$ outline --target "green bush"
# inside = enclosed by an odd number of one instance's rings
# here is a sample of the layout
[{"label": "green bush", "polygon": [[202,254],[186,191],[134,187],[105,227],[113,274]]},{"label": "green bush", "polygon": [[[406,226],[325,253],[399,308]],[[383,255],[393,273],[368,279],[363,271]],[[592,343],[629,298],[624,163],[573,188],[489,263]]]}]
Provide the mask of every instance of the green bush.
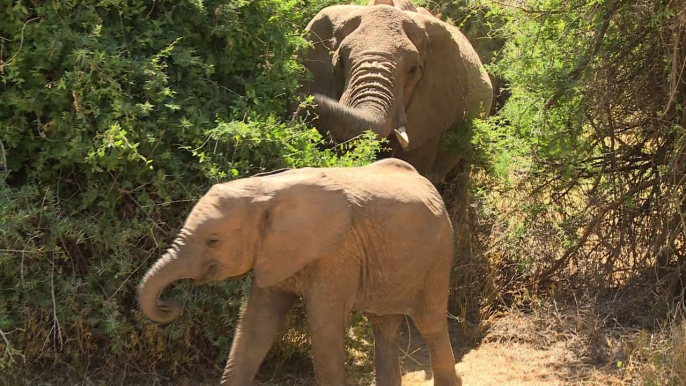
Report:
[{"label": "green bush", "polygon": [[192,290],[180,284],[189,313],[162,329],[139,314],[134,291],[143,273],[168,245],[194,201],[214,183],[282,167],[356,165],[370,162],[380,144],[368,137],[345,148],[328,148],[317,131],[296,123],[284,123],[286,101],[302,69],[293,54],[303,45],[302,30],[318,6],[294,0],[82,1],[57,0],[46,2],[0,0],[0,217],[0,372],[22,371],[37,365],[61,364],[81,374],[88,367],[112,368],[131,363],[142,372],[170,369],[174,372],[197,364],[222,366],[227,354],[246,281],[218,284]]},{"label": "green bush", "polygon": [[[686,64],[686,4],[682,1],[636,0],[531,0],[514,4],[495,1],[480,2],[487,10],[485,19],[505,22],[491,34],[506,41],[496,63],[488,68],[510,84],[511,97],[499,114],[491,119],[491,128],[480,131],[492,149],[490,161],[498,179],[495,189],[485,189],[490,220],[496,222],[490,250],[503,284],[500,292],[520,292],[522,287],[566,294],[559,284],[569,282],[568,289],[616,289],[634,283],[641,277],[651,277],[649,288],[669,303],[684,302],[683,269],[686,259],[683,248],[686,238],[685,207],[686,158],[682,157],[686,142],[686,85],[683,81]],[[654,301],[655,313],[664,303]]]}]

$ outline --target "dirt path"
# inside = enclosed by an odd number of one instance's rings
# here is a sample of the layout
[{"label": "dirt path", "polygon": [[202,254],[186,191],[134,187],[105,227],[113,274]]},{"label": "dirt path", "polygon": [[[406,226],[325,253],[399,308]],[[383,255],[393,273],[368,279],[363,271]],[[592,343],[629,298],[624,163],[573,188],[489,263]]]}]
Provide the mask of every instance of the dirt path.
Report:
[{"label": "dirt path", "polygon": [[[451,334],[456,360],[456,369],[462,377],[464,386],[545,386],[572,385],[623,385],[627,383],[613,377],[611,372],[589,366],[575,351],[574,342],[558,340],[548,345],[540,343],[546,340],[543,336],[532,342],[532,337],[525,334],[532,332],[529,325],[532,321],[508,321],[510,325],[507,332],[499,331],[487,335],[479,341],[462,336],[460,327],[455,325],[451,326]],[[408,334],[408,326],[403,327],[400,352],[404,386],[433,386],[428,349],[417,330],[410,324]],[[371,368],[359,369],[349,365],[348,385],[375,385]],[[257,382],[253,385],[271,386],[315,385],[311,371],[308,376],[302,375],[277,382]]]},{"label": "dirt path", "polygon": [[[537,349],[525,343],[507,343],[491,342],[481,343],[472,348],[466,347],[464,343],[455,341],[453,345],[458,362],[456,366],[457,371],[463,377],[463,386],[516,386],[541,386],[545,385],[552,386],[566,384],[567,372],[560,365],[565,359],[566,353],[558,347],[552,347],[548,349]],[[403,377],[403,385],[416,386],[428,386],[433,384],[430,378],[429,356],[427,348],[418,333],[413,328],[408,355],[403,353],[403,370],[408,371]],[[405,333],[403,345],[408,343]],[[450,334],[454,336],[459,334]]]},{"label": "dirt path", "polygon": [[[610,368],[595,367],[588,364],[588,358],[581,354],[579,339],[571,336],[567,339],[556,339],[541,333],[530,325],[536,322],[525,318],[514,317],[506,321],[508,331],[496,331],[486,335],[478,342],[460,338],[459,327],[451,326],[452,345],[455,351],[456,369],[462,377],[464,386],[533,386],[582,385],[623,385],[628,384],[615,376],[617,373]],[[402,366],[404,374],[403,385],[412,386],[428,386],[432,385],[428,351],[418,332],[410,327],[411,335],[404,331],[401,347],[411,347],[403,354]],[[531,337],[532,332],[538,336]]]},{"label": "dirt path", "polygon": [[[576,383],[569,380],[569,373],[561,368],[559,354],[552,350],[540,350],[525,344],[486,343],[474,348],[464,355],[456,366],[457,371],[462,377],[464,386],[545,386],[571,385]],[[433,385],[426,347],[422,344],[413,347],[412,354],[402,360],[403,378],[403,386],[429,386]],[[315,386],[311,378],[294,377],[294,379],[277,382],[256,382],[253,386],[281,386],[300,385]],[[349,375],[348,385],[374,385],[367,376],[363,377],[356,377]],[[609,383],[594,383],[601,386]]]},{"label": "dirt path", "polygon": [[[457,372],[462,376],[464,386],[531,386],[586,385],[614,385],[625,384],[598,370],[588,366],[581,365],[580,361],[565,343],[556,343],[547,348],[535,347],[529,343],[508,341],[458,342],[459,338],[454,340]],[[402,336],[401,347],[401,363],[403,374],[403,386],[433,386],[428,350],[419,333],[412,327],[410,336],[405,328]],[[286,386],[297,385],[314,386],[314,381],[311,374],[277,382],[256,382],[253,386]],[[356,374],[356,369],[349,369],[348,385],[375,385],[370,374]],[[451,336],[459,336],[459,333],[452,333]]]},{"label": "dirt path", "polygon": [[[463,386],[510,386],[521,385],[532,386],[547,385],[551,386],[567,384],[565,380],[565,372],[560,367],[560,359],[554,350],[540,350],[525,344],[512,344],[486,343],[470,351],[464,355],[456,366],[457,371],[463,377]],[[430,371],[428,368],[409,372],[403,377],[403,385],[418,386],[428,386],[434,383],[429,379]]]}]

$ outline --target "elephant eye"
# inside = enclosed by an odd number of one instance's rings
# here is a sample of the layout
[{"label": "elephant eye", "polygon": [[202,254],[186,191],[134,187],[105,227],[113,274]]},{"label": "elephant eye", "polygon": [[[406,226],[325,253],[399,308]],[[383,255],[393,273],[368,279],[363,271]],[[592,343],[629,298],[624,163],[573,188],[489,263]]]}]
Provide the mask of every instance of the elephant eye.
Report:
[{"label": "elephant eye", "polygon": [[211,236],[206,242],[206,245],[211,248],[217,247],[219,244],[219,238],[215,236]]},{"label": "elephant eye", "polygon": [[344,68],[344,61],[342,56],[340,55],[339,54],[337,62],[340,67],[343,68]]},{"label": "elephant eye", "polygon": [[411,73],[409,74],[413,74],[416,73],[419,68],[419,65],[415,64],[416,65],[412,65],[409,72]]}]

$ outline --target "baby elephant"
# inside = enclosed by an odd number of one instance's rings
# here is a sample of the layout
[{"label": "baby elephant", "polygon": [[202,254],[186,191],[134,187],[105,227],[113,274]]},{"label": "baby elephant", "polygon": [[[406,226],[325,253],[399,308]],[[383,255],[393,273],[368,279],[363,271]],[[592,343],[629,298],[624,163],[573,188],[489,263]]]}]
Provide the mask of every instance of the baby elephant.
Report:
[{"label": "baby elephant", "polygon": [[179,303],[173,300],[158,300],[161,291],[176,280],[191,279],[195,285],[242,276],[252,270],[254,281],[237,329],[221,384],[244,386],[251,384],[262,361],[285,322],[287,313],[298,297],[303,297],[310,329],[317,385],[345,385],[345,329],[351,310],[362,312],[371,322],[375,339],[376,385],[401,385],[401,375],[398,352],[400,328],[406,314],[412,318],[429,347],[434,385],[460,385],[448,334],[446,313],[453,246],[453,231],[444,203],[436,189],[409,164],[397,159],[385,159],[363,167],[337,168],[307,168],[283,171],[217,184],[195,205],[173,245],[164,256],[155,263],[142,280],[138,293],[141,309],[150,319],[163,323],[173,320],[181,313]]}]

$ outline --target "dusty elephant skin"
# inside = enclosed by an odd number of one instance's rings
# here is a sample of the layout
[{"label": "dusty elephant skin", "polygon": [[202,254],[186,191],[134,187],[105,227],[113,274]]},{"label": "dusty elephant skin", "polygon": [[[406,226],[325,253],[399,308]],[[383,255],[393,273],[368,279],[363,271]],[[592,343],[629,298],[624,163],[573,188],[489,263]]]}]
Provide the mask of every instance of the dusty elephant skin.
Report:
[{"label": "dusty elephant skin", "polygon": [[164,256],[155,263],[142,280],[139,290],[139,304],[147,317],[162,323],[169,322],[180,314],[180,305],[174,300],[158,300],[161,291],[176,280],[189,279],[196,285],[254,272],[254,281],[240,319],[221,385],[250,385],[273,341],[284,326],[287,313],[298,296],[304,299],[311,335],[317,385],[345,385],[345,358],[344,335],[349,315],[353,310],[364,313],[371,322],[375,338],[375,359],[377,385],[401,385],[401,375],[398,355],[399,331],[405,315],[410,316],[428,344],[435,385],[460,385],[461,381],[454,368],[454,358],[448,335],[446,313],[449,279],[453,248],[452,226],[441,197],[431,183],[406,162],[396,159],[385,159],[364,167],[286,170],[275,174],[237,180],[216,185],[195,205],[173,245]]},{"label": "dusty elephant skin", "polygon": [[389,138],[395,150],[394,156],[409,162],[421,173],[440,180],[459,162],[460,158],[438,148],[442,134],[450,129],[459,130],[461,124],[467,120],[486,117],[491,109],[493,94],[491,82],[476,52],[466,38],[457,28],[434,17],[423,8],[416,9],[409,0],[371,0],[367,6],[349,5],[337,5],[324,8],[308,23],[307,30],[312,47],[303,54],[304,62],[313,77],[302,81],[304,93],[314,95],[317,128],[323,133],[330,132],[335,141],[344,142],[370,129],[381,138]]}]

